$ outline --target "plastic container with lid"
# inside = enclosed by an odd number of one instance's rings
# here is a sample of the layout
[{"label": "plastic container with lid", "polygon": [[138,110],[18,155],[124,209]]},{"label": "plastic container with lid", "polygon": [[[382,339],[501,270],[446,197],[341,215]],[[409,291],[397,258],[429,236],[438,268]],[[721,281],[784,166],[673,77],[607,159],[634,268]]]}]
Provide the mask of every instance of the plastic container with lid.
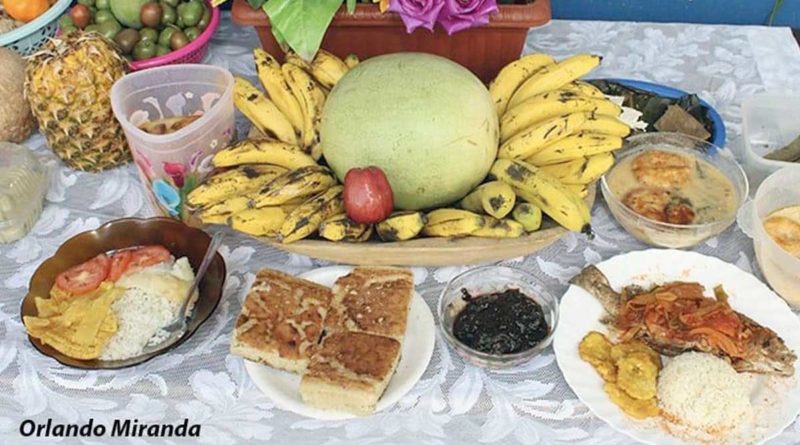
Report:
[{"label": "plastic container with lid", "polygon": [[[124,130],[142,181],[155,208],[165,215],[177,218],[187,218],[184,197],[212,171],[211,160],[214,153],[228,145],[232,139],[234,131],[233,76],[227,69],[209,65],[183,64],[154,68],[126,75],[115,83],[111,91],[112,111]],[[197,120],[173,133],[157,135],[148,133],[138,127],[145,122],[177,117],[201,115]]]},{"label": "plastic container with lid", "polygon": [[48,184],[46,170],[36,156],[26,147],[6,142],[0,142],[0,243],[8,243],[20,239],[28,233],[40,216]]},{"label": "plastic container with lid", "polygon": [[779,246],[769,235],[764,227],[764,221],[774,212],[789,207],[800,206],[800,188],[797,184],[800,176],[800,165],[781,169],[766,178],[759,187],[753,200],[744,205],[738,217],[739,224],[743,231],[753,238],[757,261],[761,270],[769,285],[794,308],[800,308],[800,258],[794,256]]},{"label": "plastic container with lid", "polygon": [[787,145],[800,135],[800,119],[797,119],[797,105],[800,101],[800,96],[784,94],[769,93],[751,96],[742,101],[742,121],[743,143],[740,149],[739,158],[743,160],[744,166],[748,174],[753,190],[770,174],[784,167],[793,165],[794,163],[765,159],[764,156]]}]

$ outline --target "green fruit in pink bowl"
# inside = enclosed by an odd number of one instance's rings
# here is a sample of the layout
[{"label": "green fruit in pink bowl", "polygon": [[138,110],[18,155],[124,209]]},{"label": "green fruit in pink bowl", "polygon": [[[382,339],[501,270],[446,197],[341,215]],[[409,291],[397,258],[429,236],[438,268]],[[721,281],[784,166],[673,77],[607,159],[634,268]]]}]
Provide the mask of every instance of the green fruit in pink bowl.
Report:
[{"label": "green fruit in pink bowl", "polygon": [[110,9],[116,18],[123,26],[136,29],[140,29],[142,26],[140,19],[140,11],[143,5],[153,0],[109,0],[109,5]]}]

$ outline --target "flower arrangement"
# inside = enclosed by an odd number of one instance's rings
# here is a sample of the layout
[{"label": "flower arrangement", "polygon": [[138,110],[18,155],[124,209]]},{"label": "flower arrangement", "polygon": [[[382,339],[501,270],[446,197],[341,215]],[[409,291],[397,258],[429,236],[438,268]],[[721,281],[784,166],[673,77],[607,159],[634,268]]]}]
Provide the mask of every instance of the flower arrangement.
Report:
[{"label": "flower arrangement", "polygon": [[[269,18],[273,35],[278,43],[285,49],[290,49],[306,60],[312,60],[319,48],[326,31],[339,8],[345,3],[348,13],[353,14],[358,0],[247,0],[251,7],[263,9]],[[490,15],[498,11],[498,3],[529,3],[533,0],[359,0],[379,4],[381,12],[389,12],[398,14],[405,24],[407,32],[411,33],[421,27],[432,31],[437,23],[450,35],[463,30],[488,24]],[[211,4],[218,5],[228,0],[213,0]]]}]

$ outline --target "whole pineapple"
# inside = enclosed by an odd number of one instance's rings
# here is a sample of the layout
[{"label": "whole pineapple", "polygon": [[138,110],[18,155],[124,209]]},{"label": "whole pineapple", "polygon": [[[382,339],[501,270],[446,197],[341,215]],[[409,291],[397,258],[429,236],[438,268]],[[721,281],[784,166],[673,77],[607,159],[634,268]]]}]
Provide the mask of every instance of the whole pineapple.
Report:
[{"label": "whole pineapple", "polygon": [[127,63],[119,54],[113,43],[96,33],[75,33],[50,40],[41,50],[30,57],[26,72],[25,93],[41,131],[45,136],[50,147],[71,167],[85,171],[99,171],[129,162],[131,157],[123,131],[113,114],[110,101],[110,90],[115,81],[125,75],[128,69]]}]

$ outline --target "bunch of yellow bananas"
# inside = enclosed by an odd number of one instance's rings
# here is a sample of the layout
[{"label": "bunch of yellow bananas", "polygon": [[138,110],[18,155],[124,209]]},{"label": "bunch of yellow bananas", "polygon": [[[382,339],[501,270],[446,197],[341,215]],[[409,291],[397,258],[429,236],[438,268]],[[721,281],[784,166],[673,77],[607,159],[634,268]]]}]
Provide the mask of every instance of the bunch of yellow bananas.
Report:
[{"label": "bunch of yellow bananas", "polygon": [[319,141],[319,123],[327,93],[350,68],[358,63],[358,58],[352,55],[343,60],[325,50],[319,50],[313,61],[308,62],[293,53],[287,53],[285,62],[282,66],[271,54],[257,48],[253,51],[258,77],[266,93],[261,92],[257,87],[242,77],[235,77],[234,96],[235,107],[244,114],[261,133],[285,143],[302,147],[305,153],[317,160],[322,156]]},{"label": "bunch of yellow bananas", "polygon": [[266,137],[241,141],[215,154],[214,167],[228,169],[215,175],[188,195],[188,203],[197,209],[198,216],[204,223],[225,223],[242,232],[292,242],[314,234],[331,241],[364,242],[375,233],[383,241],[403,241],[419,236],[511,238],[540,229],[544,213],[570,231],[588,231],[591,211],[584,201],[588,187],[614,164],[613,150],[619,149],[631,129],[617,118],[622,110],[591,85],[578,79],[600,64],[599,56],[580,54],[558,62],[544,54],[530,54],[506,66],[489,86],[500,120],[500,145],[497,158],[487,179],[451,208],[397,212],[374,226],[352,222],[343,211],[342,187],[328,169],[317,164],[320,157],[318,123],[327,92],[359,60],[353,55],[343,60],[322,50],[311,63],[289,53],[283,66],[260,48],[254,51],[258,75],[266,94],[242,78],[236,78],[235,104]]},{"label": "bunch of yellow bananas", "polygon": [[292,53],[286,54],[286,62],[282,65],[271,55],[260,49],[254,49],[254,58],[259,79],[266,93],[243,78],[235,77],[234,104],[265,137],[242,140],[218,152],[212,160],[217,172],[187,195],[187,202],[201,221],[207,224],[227,224],[236,230],[253,235],[273,238],[285,243],[293,242],[319,232],[322,237],[339,241],[364,241],[371,235],[372,229],[349,221],[344,214],[341,186],[330,171],[317,163],[321,155],[318,126],[327,93],[347,71],[359,62],[353,54],[344,60],[321,50],[310,64]]}]

